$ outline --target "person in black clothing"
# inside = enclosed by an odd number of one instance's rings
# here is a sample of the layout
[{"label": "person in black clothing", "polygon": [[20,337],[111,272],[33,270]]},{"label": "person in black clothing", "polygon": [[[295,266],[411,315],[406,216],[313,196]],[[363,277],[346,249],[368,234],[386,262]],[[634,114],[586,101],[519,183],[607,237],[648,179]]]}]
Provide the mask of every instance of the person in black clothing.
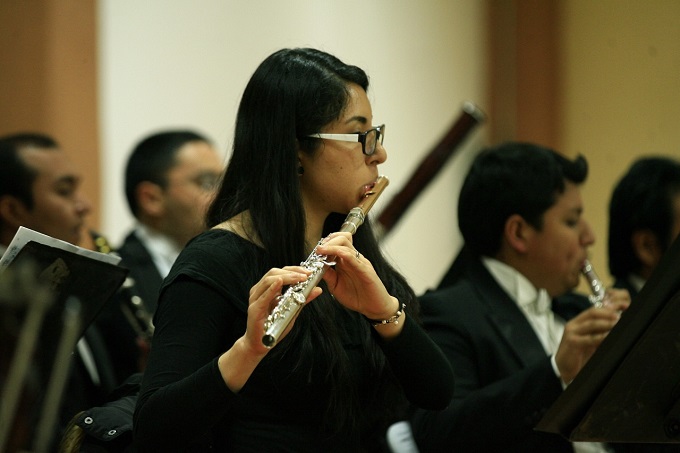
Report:
[{"label": "person in black clothing", "polygon": [[[379,176],[378,165],[385,161],[384,126],[374,126],[372,109],[367,96],[368,78],[363,70],[315,49],[282,49],[265,58],[247,84],[238,111],[232,155],[220,188],[207,216],[210,230],[193,239],[179,256],[162,287],[155,319],[156,330],[134,418],[135,444],[140,451],[194,450],[324,452],[339,451],[385,451],[385,428],[402,417],[407,402],[431,409],[443,409],[452,397],[453,374],[444,356],[420,327],[414,315],[418,303],[413,291],[382,255],[368,221],[354,235],[338,232],[348,212],[360,203]],[[272,349],[263,345],[264,323],[285,287],[306,281],[311,271],[299,264],[314,250],[336,264],[328,264],[321,283],[309,293],[307,302]]]},{"label": "person in black clothing", "polygon": [[636,295],[653,272],[660,259],[680,233],[680,162],[669,157],[652,156],[641,158],[635,161],[614,188],[609,205],[608,257],[610,272],[615,279],[614,287],[628,289],[632,296]]},{"label": "person in black clothing", "polygon": [[[608,257],[610,272],[615,279],[613,287],[627,289],[634,301],[636,296],[654,271],[661,258],[680,233],[680,162],[669,157],[655,156],[646,156],[635,160],[616,185],[612,193],[609,206]],[[661,453],[680,452],[680,444],[642,444],[627,443],[612,445],[617,453]]]},{"label": "person in black clothing", "polygon": [[626,309],[631,299],[624,290],[610,290],[605,308],[590,307],[587,299],[570,293],[579,283],[588,248],[596,238],[584,217],[580,188],[587,175],[587,163],[582,156],[571,161],[550,149],[528,143],[509,142],[482,151],[475,159],[462,187],[458,205],[459,226],[466,244],[439,289],[427,292],[420,297],[423,326],[448,357],[454,370],[456,385],[452,403],[443,411],[414,410],[411,421],[415,439],[421,452],[475,451],[494,452],[531,452],[606,451],[606,446],[598,444],[571,444],[559,435],[538,432],[533,429],[545,412],[580,371],[619,318],[617,311]]},{"label": "person in black clothing", "polygon": [[211,142],[204,136],[192,130],[170,129],[156,132],[145,137],[136,144],[127,161],[125,172],[125,193],[129,208],[136,220],[135,226],[115,252],[122,257],[121,266],[130,270],[128,283],[115,299],[99,317],[97,323],[103,334],[109,352],[114,361],[118,382],[122,382],[133,373],[143,371],[148,353],[148,335],[139,335],[122,310],[132,297],[139,297],[148,318],[155,312],[159,287],[181,250],[191,238],[205,230],[205,214],[223,170],[223,163]]}]

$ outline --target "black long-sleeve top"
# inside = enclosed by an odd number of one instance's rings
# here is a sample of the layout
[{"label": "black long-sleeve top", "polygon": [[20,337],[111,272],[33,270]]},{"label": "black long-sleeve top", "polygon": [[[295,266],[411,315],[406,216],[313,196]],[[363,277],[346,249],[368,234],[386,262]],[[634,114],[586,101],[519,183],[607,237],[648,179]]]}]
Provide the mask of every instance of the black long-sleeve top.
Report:
[{"label": "black long-sleeve top", "polygon": [[[228,231],[214,230],[200,235],[185,248],[162,287],[155,319],[155,335],[134,419],[135,443],[139,451],[202,451],[210,446],[217,451],[361,451],[367,437],[381,437],[384,433],[371,433],[373,416],[404,397],[398,394],[386,401],[366,400],[360,429],[328,436],[320,429],[330,392],[319,367],[296,368],[297,358],[293,349],[281,356],[266,355],[239,393],[228,390],[218,369],[217,360],[245,332],[249,289],[268,269],[253,269],[254,258],[265,251]],[[390,342],[383,342],[377,335],[373,337],[385,355],[391,371],[411,404],[430,409],[444,409],[453,394],[453,374],[446,358],[415,321],[407,316],[402,333]],[[340,319],[346,332],[344,348],[352,359],[353,371],[362,379],[359,393],[369,395],[375,381],[367,375],[368,366],[362,354],[356,323],[365,321],[359,316],[348,316]]]}]

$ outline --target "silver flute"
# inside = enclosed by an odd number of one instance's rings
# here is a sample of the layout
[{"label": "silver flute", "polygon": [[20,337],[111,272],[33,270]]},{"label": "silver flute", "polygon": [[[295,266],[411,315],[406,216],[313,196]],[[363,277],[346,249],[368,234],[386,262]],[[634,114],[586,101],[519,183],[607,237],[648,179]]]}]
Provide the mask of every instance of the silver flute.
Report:
[{"label": "silver flute", "polygon": [[[263,344],[268,348],[274,347],[280,336],[306,302],[307,298],[313,289],[320,281],[327,267],[334,264],[328,261],[328,256],[316,254],[316,246],[313,251],[300,265],[311,272],[308,278],[304,281],[291,286],[279,297],[277,304],[265,322],[264,326],[265,332],[262,339]],[[350,211],[341,227],[340,232],[349,232],[353,235],[363,223],[368,213],[389,182],[388,177],[380,175],[377,179],[370,190],[366,192],[360,204]]]},{"label": "silver flute", "polygon": [[604,285],[596,273],[590,261],[586,259],[583,264],[582,273],[585,277],[588,283],[592,293],[589,297],[589,299],[592,305],[599,308],[603,306],[603,301],[605,297],[606,289]]}]

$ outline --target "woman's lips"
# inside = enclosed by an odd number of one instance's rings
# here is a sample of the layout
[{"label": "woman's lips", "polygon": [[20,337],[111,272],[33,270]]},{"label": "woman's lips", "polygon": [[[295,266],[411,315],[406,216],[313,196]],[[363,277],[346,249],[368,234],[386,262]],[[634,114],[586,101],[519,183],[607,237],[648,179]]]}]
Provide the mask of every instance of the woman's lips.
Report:
[{"label": "woman's lips", "polygon": [[373,194],[373,188],[375,187],[376,181],[372,181],[374,182],[367,184],[363,186],[362,193],[360,199],[362,199],[368,196]]}]

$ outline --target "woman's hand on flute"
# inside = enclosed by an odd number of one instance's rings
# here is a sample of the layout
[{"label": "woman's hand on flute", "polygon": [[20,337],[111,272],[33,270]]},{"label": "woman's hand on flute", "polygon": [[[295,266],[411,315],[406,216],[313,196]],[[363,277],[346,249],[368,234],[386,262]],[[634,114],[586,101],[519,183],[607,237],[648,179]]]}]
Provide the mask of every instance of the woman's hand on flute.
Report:
[{"label": "woman's hand on flute", "polygon": [[[360,313],[370,320],[380,320],[392,318],[401,307],[400,301],[390,295],[375,271],[370,261],[354,248],[351,234],[346,232],[338,232],[330,234],[317,248],[315,252],[328,256],[330,260],[335,261],[335,266],[327,269],[323,277],[331,293],[339,303],[352,310]],[[404,313],[397,323],[386,324],[375,327],[379,334],[385,338],[395,337],[402,330]]]},{"label": "woman's hand on flute", "polygon": [[[225,382],[231,391],[238,392],[245,384],[255,368],[270,349],[264,346],[262,342],[262,337],[264,333],[264,322],[271,311],[275,306],[284,286],[294,285],[307,279],[311,271],[299,266],[289,266],[282,268],[271,268],[250,290],[246,332],[232,347],[219,358],[218,363],[220,371]],[[307,299],[307,303],[321,294],[321,288],[315,287]],[[281,340],[289,332],[294,323],[294,320],[281,335]]]}]

